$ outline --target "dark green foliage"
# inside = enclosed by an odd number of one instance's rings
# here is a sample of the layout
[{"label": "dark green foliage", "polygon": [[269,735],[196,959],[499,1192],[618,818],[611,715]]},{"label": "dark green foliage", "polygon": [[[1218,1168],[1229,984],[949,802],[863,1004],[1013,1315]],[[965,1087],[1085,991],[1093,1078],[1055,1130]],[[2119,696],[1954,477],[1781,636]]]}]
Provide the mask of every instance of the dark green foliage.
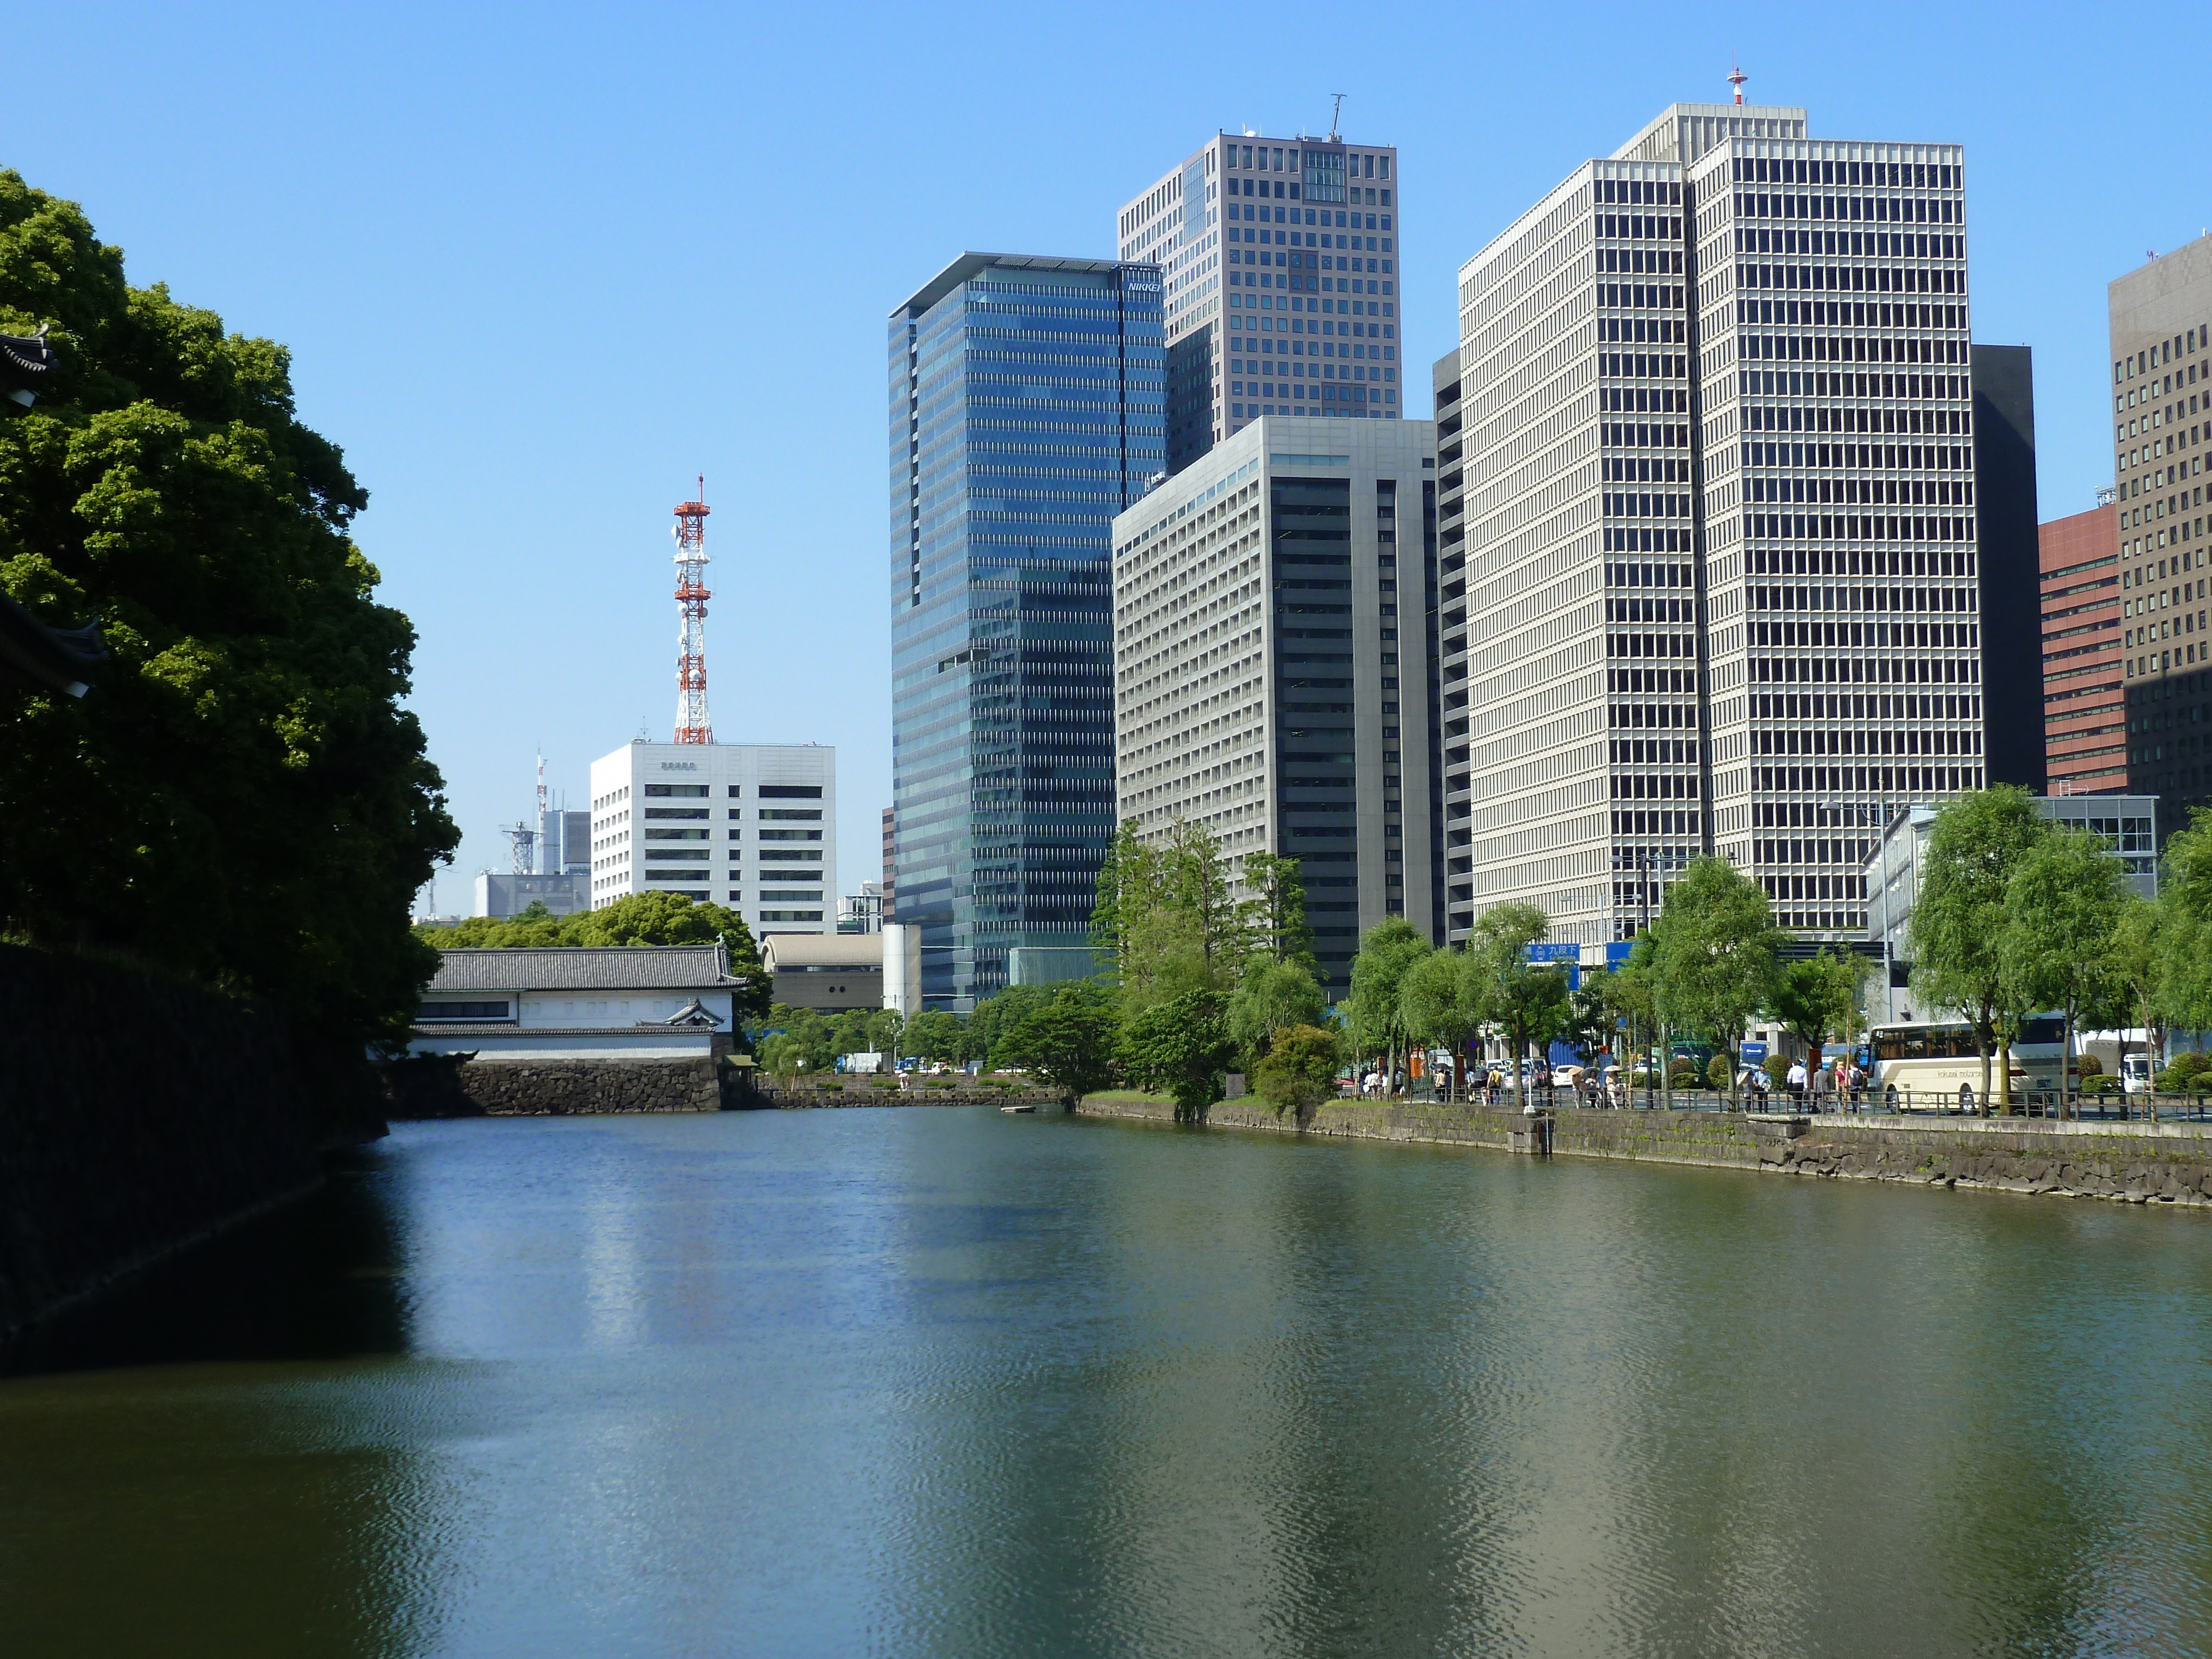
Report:
[{"label": "dark green foliage", "polygon": [[1225,1074],[1234,1053],[1221,1000],[1209,993],[1188,993],[1148,1006],[1131,1018],[1122,1032],[1120,1052],[1124,1071],[1143,1088],[1172,1094],[1181,1117],[1194,1118],[1220,1097]]},{"label": "dark green foliage", "polygon": [[30,943],[120,952],[283,1007],[303,1036],[341,1050],[400,1038],[434,960],[407,927],[410,898],[458,841],[415,718],[403,708],[415,635],[406,617],[373,600],[378,575],[347,533],[367,498],[333,445],[295,420],[288,352],[274,343],[227,335],[218,317],[125,282],[121,251],[98,244],[82,212],[0,171],[0,331],[25,334],[49,323],[58,362],[35,409],[0,418],[0,588],[56,626],[100,621],[114,655],[83,700],[0,690],[0,927]]},{"label": "dark green foliage", "polygon": [[1239,1054],[1253,1065],[1269,1052],[1276,1032],[1290,1027],[1320,1027],[1326,1015],[1326,1000],[1308,968],[1301,963],[1260,957],[1249,963],[1227,1004],[1226,1017],[1231,1036]]},{"label": "dark green foliage", "polygon": [[768,1010],[766,1018],[770,1032],[759,1045],[762,1066],[773,1074],[784,1077],[829,1070],[838,1051],[830,1023],[813,1011],[776,1003]]},{"label": "dark green foliage", "polygon": [[901,1042],[904,1052],[932,1063],[952,1063],[963,1059],[967,1037],[959,1016],[945,1011],[926,1011],[915,1014],[904,1024]]},{"label": "dark green foliage", "polygon": [[1083,980],[1055,988],[1048,1001],[1022,1015],[999,1036],[993,1048],[994,1066],[1026,1069],[1048,1085],[1075,1097],[1101,1090],[1113,1082],[1115,1048],[1120,1029],[1110,997],[1094,982]]},{"label": "dark green foliage", "polygon": [[1024,985],[1011,986],[995,996],[979,1002],[966,1023],[967,1047],[969,1057],[982,1061],[987,1069],[1001,1069],[1014,1063],[1001,1052],[1002,1041],[1022,1020],[1050,1006],[1057,986]]},{"label": "dark green foliage", "polygon": [[1260,959],[1302,967],[1310,978],[1317,975],[1299,859],[1256,851],[1243,856],[1239,878],[1250,896],[1240,907],[1245,921],[1248,947]]},{"label": "dark green foliage", "polygon": [[1336,1073],[1341,1061],[1341,1041],[1337,1033],[1319,1026],[1289,1027],[1277,1033],[1272,1048],[1254,1073],[1254,1090],[1279,1114],[1289,1112],[1303,1116],[1334,1094]]}]

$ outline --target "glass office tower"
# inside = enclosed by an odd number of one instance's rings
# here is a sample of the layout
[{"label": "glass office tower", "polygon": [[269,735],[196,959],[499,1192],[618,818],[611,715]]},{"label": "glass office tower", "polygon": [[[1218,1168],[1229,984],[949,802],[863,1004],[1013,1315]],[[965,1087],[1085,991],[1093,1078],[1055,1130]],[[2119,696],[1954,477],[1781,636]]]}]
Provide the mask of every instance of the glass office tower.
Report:
[{"label": "glass office tower", "polygon": [[956,260],[891,313],[889,339],[896,892],[899,922],[921,929],[922,1006],[964,1012],[1012,983],[1089,973],[1088,933],[1097,873],[1115,830],[1110,526],[1164,465],[1162,283],[1158,267],[1116,262],[969,253]]}]

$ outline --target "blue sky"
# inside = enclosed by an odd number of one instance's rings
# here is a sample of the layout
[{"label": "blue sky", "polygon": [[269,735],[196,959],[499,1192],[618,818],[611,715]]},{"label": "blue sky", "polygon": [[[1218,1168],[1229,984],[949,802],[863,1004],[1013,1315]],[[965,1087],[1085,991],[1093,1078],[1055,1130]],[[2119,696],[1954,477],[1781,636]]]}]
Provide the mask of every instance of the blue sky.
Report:
[{"label": "blue sky", "polygon": [[878,810],[890,794],[884,328],[889,310],[962,248],[1107,257],[1116,207],[1218,128],[1326,131],[1331,92],[1345,92],[1345,135],[1401,149],[1406,356],[1424,363],[1452,344],[1455,266],[1582,159],[1608,152],[1670,100],[1722,100],[1733,54],[1756,101],[1808,106],[1817,137],[1961,142],[1967,147],[1975,338],[2035,347],[2043,518],[2082,510],[2111,472],[2103,396],[2106,283],[2203,230],[2205,102],[2154,42],[2201,42],[2206,11],[2047,6],[1709,7],[1675,33],[1662,15],[1617,7],[1009,5],[586,8],[15,5],[6,164],[86,207],[131,274],[292,347],[303,417],[342,445],[373,499],[357,534],[420,633],[415,699],[467,840],[441,883],[441,908],[465,909],[469,874],[506,861],[497,828],[527,811],[538,746],[552,786],[583,805],[590,761],[643,730],[665,738],[674,708],[670,510],[703,471],[711,504],[710,691],[718,736],[838,747],[846,885],[876,873]]}]

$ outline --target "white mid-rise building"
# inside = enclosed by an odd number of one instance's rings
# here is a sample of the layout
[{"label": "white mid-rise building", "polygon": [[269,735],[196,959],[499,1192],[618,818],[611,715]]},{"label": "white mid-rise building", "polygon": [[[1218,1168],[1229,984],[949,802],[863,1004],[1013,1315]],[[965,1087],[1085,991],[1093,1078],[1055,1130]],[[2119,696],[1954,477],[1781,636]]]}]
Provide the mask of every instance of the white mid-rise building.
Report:
[{"label": "white mid-rise building", "polygon": [[1553,917],[1555,939],[1594,943],[1631,937],[1657,907],[1665,879],[1696,855],[1718,854],[1759,878],[1790,928],[1840,939],[1863,931],[1867,853],[1902,804],[1983,782],[1983,706],[1961,152],[1955,146],[1812,139],[1802,109],[1674,105],[1609,158],[1585,162],[1461,270],[1461,348],[1437,369],[1447,933],[1455,939],[1497,902],[1534,902]]},{"label": "white mid-rise building", "polygon": [[1328,138],[1274,139],[1222,132],[1125,205],[1116,218],[1121,259],[1159,266],[1165,294],[1167,471],[1176,473],[1250,421],[1271,415],[1399,419],[1404,404],[1399,342],[1400,184],[1395,149]]},{"label": "white mid-rise building", "polygon": [[1326,988],[1341,998],[1360,933],[1392,915],[1432,931],[1430,795],[1431,616],[1427,556],[1433,527],[1434,426],[1427,422],[1264,417],[1248,424],[1116,519],[1114,535],[1115,764],[1118,815],[1149,840],[1164,843],[1179,820],[1206,826],[1236,868],[1244,854],[1267,852],[1298,857]]},{"label": "white mid-rise building", "polygon": [[669,890],[739,911],[756,933],[823,933],[836,931],[836,769],[834,748],[817,745],[653,744],[639,739],[594,763],[591,770],[591,893],[593,909],[641,890]]}]

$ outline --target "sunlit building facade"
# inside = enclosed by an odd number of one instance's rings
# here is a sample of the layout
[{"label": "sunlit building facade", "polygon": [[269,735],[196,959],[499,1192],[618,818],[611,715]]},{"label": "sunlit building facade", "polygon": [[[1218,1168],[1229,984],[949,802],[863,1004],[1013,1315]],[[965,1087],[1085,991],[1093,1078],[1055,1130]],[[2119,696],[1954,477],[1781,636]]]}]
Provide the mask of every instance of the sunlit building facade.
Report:
[{"label": "sunlit building facade", "polygon": [[1163,271],[1166,375],[1165,428],[1168,471],[1177,473],[1224,438],[1265,415],[1400,419],[1403,408],[1398,325],[1401,192],[1396,150],[1330,137],[1278,138],[1220,133],[1122,207],[1116,219],[1116,245],[1123,259],[1154,263]]},{"label": "sunlit building facade", "polygon": [[1008,984],[1013,951],[1078,951],[1086,944],[1097,873],[1114,832],[1110,524],[1164,466],[1160,272],[1150,264],[969,252],[953,262],[891,313],[889,343],[895,841],[889,880],[898,922],[920,932],[920,1006],[963,1012]]},{"label": "sunlit building facade", "polygon": [[1458,938],[1486,908],[1511,900],[1541,905],[1559,939],[1594,943],[1631,938],[1659,908],[1666,879],[1700,854],[1726,857],[1762,884],[1784,926],[1820,937],[1856,937],[1864,927],[1863,860],[1899,802],[1979,786],[1986,771],[1962,164],[1956,146],[1814,139],[1799,108],[1674,105],[1609,157],[1583,164],[1461,269],[1461,349],[1437,374],[1447,932]]}]

